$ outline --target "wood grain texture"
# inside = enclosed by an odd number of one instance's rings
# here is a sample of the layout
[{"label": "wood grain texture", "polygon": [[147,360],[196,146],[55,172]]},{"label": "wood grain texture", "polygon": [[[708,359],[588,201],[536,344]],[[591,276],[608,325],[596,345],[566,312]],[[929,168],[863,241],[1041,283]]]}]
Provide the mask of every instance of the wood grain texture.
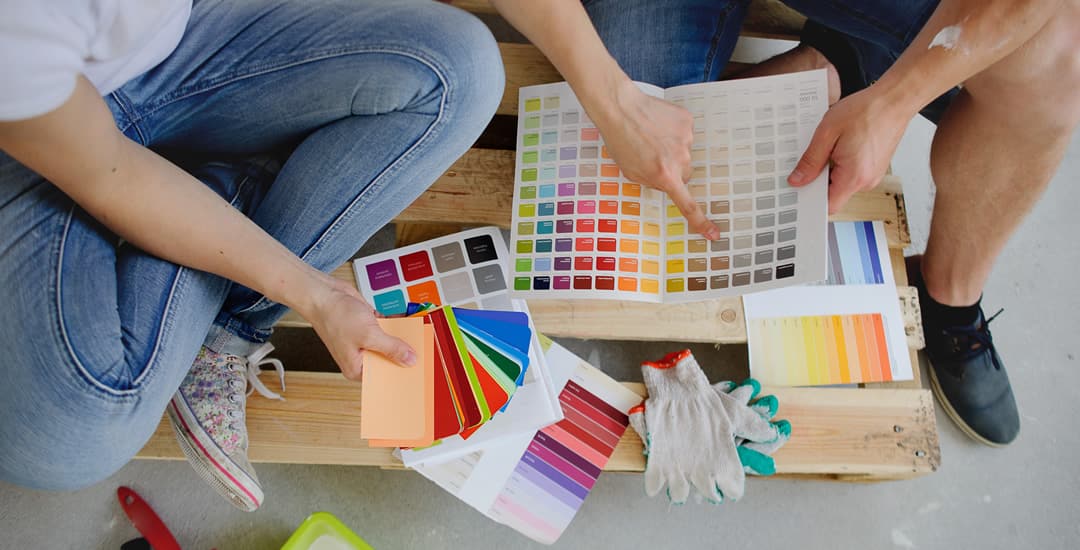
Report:
[{"label": "wood grain texture", "polygon": [[[504,228],[510,227],[512,213],[514,174],[514,151],[475,148],[470,150],[457,161],[424,193],[396,218],[395,222],[426,223],[458,223],[468,225],[494,225]],[[877,187],[855,193],[843,211],[829,218],[834,221],[882,220],[885,225],[888,243],[891,248],[902,248],[911,244],[906,222],[901,223],[898,202],[902,205],[902,191],[899,178],[887,174]]]},{"label": "wood grain texture", "polygon": [[[901,479],[934,472],[941,461],[930,391],[897,389],[765,388],[764,392],[776,395],[781,405],[777,417],[789,419],[793,426],[793,438],[776,456],[780,475],[872,480]],[[400,464],[388,449],[368,447],[359,436],[360,414],[360,385],[333,373],[287,372],[286,401],[273,401],[254,394],[248,401],[247,423],[250,441],[249,458],[254,462],[355,465],[393,467]],[[628,428],[604,471],[641,472],[645,468],[641,440]],[[167,421],[163,419],[154,435],[137,457],[146,459],[184,459]],[[626,382],[628,388],[644,396],[644,385]]]},{"label": "wood grain texture", "polygon": [[506,78],[503,96],[497,109],[496,113],[506,115],[516,115],[518,111],[519,88],[532,85],[562,82],[564,79],[551,63],[535,46],[528,44],[499,43],[499,47],[502,57]]}]

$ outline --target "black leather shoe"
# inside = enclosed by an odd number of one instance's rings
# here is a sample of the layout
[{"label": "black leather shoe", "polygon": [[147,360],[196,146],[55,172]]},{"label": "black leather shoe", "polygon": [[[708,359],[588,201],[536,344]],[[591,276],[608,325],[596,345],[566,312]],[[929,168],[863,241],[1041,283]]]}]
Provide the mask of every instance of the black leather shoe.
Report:
[{"label": "black leather shoe", "polygon": [[[930,374],[932,390],[948,415],[970,437],[989,446],[999,447],[1009,444],[1017,437],[1020,427],[1019,414],[1006,370],[994,347],[988,325],[998,314],[986,320],[980,308],[978,319],[972,325],[951,327],[942,326],[924,315],[923,319],[927,354],[931,365]],[[920,288],[921,299],[926,291]]]}]

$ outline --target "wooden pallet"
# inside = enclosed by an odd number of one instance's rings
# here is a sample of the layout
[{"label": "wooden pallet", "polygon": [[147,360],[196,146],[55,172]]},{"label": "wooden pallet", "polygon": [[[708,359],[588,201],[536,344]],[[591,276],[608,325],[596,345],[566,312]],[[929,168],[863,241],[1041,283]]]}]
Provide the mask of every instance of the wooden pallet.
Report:
[{"label": "wooden pallet", "polygon": [[[779,476],[868,481],[910,478],[935,471],[941,459],[932,397],[917,380],[862,388],[764,388],[780,399],[779,417],[792,421],[794,438],[776,454]],[[356,465],[401,467],[387,449],[369,447],[359,438],[360,412],[360,385],[334,373],[288,372],[286,401],[271,401],[254,394],[249,400],[247,418],[250,441],[250,459],[255,462]],[[537,329],[551,336],[737,344],[747,342],[740,298],[730,298],[694,304],[666,305],[589,301],[529,301]],[[508,229],[511,217],[514,151],[474,148],[457,161],[434,185],[396,219],[399,244],[417,242],[472,226],[494,225]],[[885,223],[894,273],[900,290],[914,366],[922,338],[916,297],[908,285],[901,249],[910,243],[899,179],[888,175],[878,187],[857,194],[834,220],[881,220]],[[549,63],[531,44],[499,44],[507,74],[506,92],[497,112],[501,115],[516,115],[518,87],[563,80]],[[792,36],[803,21],[775,0],[754,0],[744,30],[746,36]],[[632,430],[626,431],[605,471],[640,472],[644,467],[641,441]],[[165,420],[138,456],[155,459],[183,459],[170,428]],[[475,13],[490,14],[493,10],[482,0],[452,2]],[[311,325],[293,313],[282,319],[278,326],[306,327]],[[356,283],[351,269],[344,265],[333,273],[338,277]],[[626,383],[627,387],[644,396],[642,384]]]}]

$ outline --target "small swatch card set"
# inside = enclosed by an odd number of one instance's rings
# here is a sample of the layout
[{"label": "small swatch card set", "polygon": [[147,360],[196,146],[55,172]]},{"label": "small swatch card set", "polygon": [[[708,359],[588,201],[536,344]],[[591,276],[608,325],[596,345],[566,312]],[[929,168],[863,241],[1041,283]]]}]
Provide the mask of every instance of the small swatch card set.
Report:
[{"label": "small swatch card set", "polygon": [[747,325],[750,371],[752,376],[764,384],[786,386],[842,385],[859,383],[909,380],[913,377],[911,361],[885,234],[882,221],[830,222],[828,230],[828,278],[820,284],[778,289],[744,296],[743,301]]},{"label": "small swatch card set", "polygon": [[665,89],[639,84],[644,92],[688,109],[694,122],[689,190],[703,212],[721,229],[722,237],[712,242],[695,233],[674,203],[664,194],[623,176],[599,133],[566,82],[520,88],[510,267],[513,297],[564,299],[613,299],[665,303],[697,301],[822,280],[825,276],[828,170],[809,185],[796,188],[786,182],[827,108],[825,71],[812,71],[775,76],[681,86]]},{"label": "small swatch card set", "polygon": [[420,473],[490,518],[506,525],[541,543],[552,544],[560,537],[580,508],[628,426],[628,410],[642,401],[641,397],[562,347],[544,338],[546,358],[556,385],[560,390],[559,399],[565,418],[559,422],[534,432],[500,439],[455,460],[434,464],[425,464],[417,468]]},{"label": "small swatch card set", "polygon": [[420,313],[421,317],[381,319],[379,324],[389,333],[413,344],[418,353],[418,368],[401,367],[375,352],[366,352],[362,404],[361,436],[368,440],[370,447],[422,447],[455,435],[467,438],[506,406],[523,380],[527,369],[531,335],[527,315],[519,312],[485,311],[454,308],[447,306]]},{"label": "small swatch card set", "polygon": [[[497,227],[484,227],[465,231],[354,260],[353,267],[360,293],[383,315],[400,315],[408,312],[408,303],[429,303],[488,311],[528,313],[525,301],[510,298],[505,269],[509,257],[502,234]],[[444,460],[464,454],[487,441],[514,433],[528,433],[562,418],[556,392],[551,382],[535,328],[530,318],[527,326],[531,332],[527,366],[510,403],[477,430],[438,440],[438,444],[422,448],[412,448],[402,453],[403,461],[408,467],[429,460]],[[475,317],[478,312],[473,312],[470,322],[495,330]]]}]

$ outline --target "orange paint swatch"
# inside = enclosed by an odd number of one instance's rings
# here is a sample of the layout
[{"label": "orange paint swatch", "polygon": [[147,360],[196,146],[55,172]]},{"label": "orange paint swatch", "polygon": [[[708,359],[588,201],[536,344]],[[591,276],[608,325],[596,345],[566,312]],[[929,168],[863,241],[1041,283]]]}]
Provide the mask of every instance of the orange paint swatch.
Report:
[{"label": "orange paint swatch", "polygon": [[361,399],[362,412],[360,429],[362,438],[367,439],[370,446],[387,447],[413,447],[430,445],[434,440],[434,333],[431,325],[425,325],[422,317],[378,319],[379,326],[386,332],[405,341],[416,352],[417,362],[413,367],[401,366],[378,352],[363,351],[364,366]]}]

